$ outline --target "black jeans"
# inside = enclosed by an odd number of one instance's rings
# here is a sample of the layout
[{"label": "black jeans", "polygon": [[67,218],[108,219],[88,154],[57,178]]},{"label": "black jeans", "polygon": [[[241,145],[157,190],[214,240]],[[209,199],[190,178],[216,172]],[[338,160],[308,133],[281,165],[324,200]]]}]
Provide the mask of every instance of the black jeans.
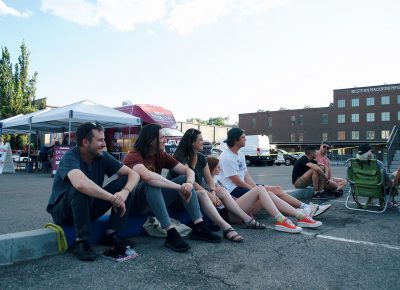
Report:
[{"label": "black jeans", "polygon": [[[76,233],[76,238],[83,239],[89,239],[90,235],[90,224],[106,213],[111,207],[111,202],[89,196],[78,191],[73,187],[71,186],[70,190],[60,199],[58,203],[54,205],[51,211],[51,214],[55,223],[61,225],[74,225]],[[132,196],[136,190],[133,190],[129,195],[125,203],[126,207],[126,214],[121,218],[118,213],[115,213],[112,209],[110,219],[109,228],[116,231],[121,230],[124,226],[128,215],[129,209],[133,200]],[[127,180],[127,176],[122,176],[111,182],[103,188],[107,191],[113,194],[122,190],[126,184]]]}]

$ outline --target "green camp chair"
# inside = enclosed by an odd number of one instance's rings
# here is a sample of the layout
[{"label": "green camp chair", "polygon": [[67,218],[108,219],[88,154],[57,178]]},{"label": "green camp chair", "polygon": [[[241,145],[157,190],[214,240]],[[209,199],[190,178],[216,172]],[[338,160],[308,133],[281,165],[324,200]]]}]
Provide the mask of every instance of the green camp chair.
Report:
[{"label": "green camp chair", "polygon": [[[353,158],[346,161],[347,169],[347,179],[350,185],[349,193],[345,204],[346,208],[353,210],[364,211],[376,213],[383,213],[387,209],[391,194],[392,194],[392,189],[386,190],[384,182],[383,172],[378,169],[376,160],[360,160],[356,158]],[[357,206],[358,207],[351,207],[349,202],[350,196],[352,196]],[[378,204],[373,203],[377,199]]]}]

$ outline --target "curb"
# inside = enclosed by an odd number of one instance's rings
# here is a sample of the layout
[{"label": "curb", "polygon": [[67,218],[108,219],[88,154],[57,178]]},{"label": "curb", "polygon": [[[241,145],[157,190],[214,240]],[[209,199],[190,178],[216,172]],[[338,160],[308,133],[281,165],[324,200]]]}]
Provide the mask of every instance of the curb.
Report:
[{"label": "curb", "polygon": [[[57,233],[52,230],[44,228],[35,230],[13,233],[0,235],[0,266],[10,265],[17,262],[41,258],[47,256],[54,255],[59,253],[58,248]],[[298,199],[306,199],[311,198],[313,194],[313,190],[310,186],[304,189],[296,189],[284,190],[289,194]]]},{"label": "curb", "polygon": [[55,231],[48,229],[37,229],[39,230],[34,230],[0,235],[0,265],[8,265],[16,262],[40,258],[45,256],[52,255],[59,253],[58,249],[57,234]]}]

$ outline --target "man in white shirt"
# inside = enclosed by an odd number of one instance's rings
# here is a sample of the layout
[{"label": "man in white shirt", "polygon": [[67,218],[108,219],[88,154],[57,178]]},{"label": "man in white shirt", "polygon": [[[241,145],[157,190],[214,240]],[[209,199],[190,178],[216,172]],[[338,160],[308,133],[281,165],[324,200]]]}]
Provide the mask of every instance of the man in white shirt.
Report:
[{"label": "man in white shirt", "polygon": [[[224,142],[228,145],[228,148],[221,153],[220,158],[221,173],[217,177],[220,182],[225,186],[232,196],[236,197],[240,197],[248,191],[257,186],[247,170],[246,162],[244,154],[240,152],[240,148],[244,147],[246,142],[245,132],[240,128],[233,128],[228,131],[227,138]],[[287,203],[295,208],[300,208],[308,215],[312,217],[322,214],[332,206],[330,205],[323,205],[319,206],[315,204],[305,204],[283,191],[280,186],[263,185],[267,192],[271,192]]]}]

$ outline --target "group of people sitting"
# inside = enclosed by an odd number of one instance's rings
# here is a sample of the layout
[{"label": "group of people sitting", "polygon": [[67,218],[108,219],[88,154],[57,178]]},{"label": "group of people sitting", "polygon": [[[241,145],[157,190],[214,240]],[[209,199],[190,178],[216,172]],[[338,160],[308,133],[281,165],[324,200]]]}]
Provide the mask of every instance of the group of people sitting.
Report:
[{"label": "group of people sitting", "polygon": [[[134,242],[120,237],[117,232],[123,228],[128,216],[140,216],[150,214],[156,217],[167,234],[164,245],[174,251],[181,252],[188,250],[190,246],[174,227],[168,213],[167,208],[185,208],[192,222],[192,229],[190,239],[214,243],[220,243],[222,239],[205,224],[202,213],[222,229],[223,237],[231,242],[239,243],[246,239],[231,224],[243,223],[243,228],[263,230],[267,226],[253,218],[258,211],[265,209],[275,220],[274,229],[281,232],[298,233],[304,228],[318,228],[323,223],[313,219],[329,209],[331,205],[306,204],[284,192],[280,186],[256,184],[247,170],[245,157],[239,149],[245,146],[246,139],[244,131],[238,127],[229,130],[225,142],[229,147],[218,157],[206,157],[199,152],[202,148],[203,139],[200,131],[196,129],[187,130],[181,140],[173,157],[164,152],[166,140],[160,125],[148,124],[142,128],[132,150],[125,157],[122,164],[105,151],[106,146],[103,127],[97,123],[86,122],[80,125],[76,132],[77,146],[66,153],[62,159],[55,175],[52,191],[47,208],[55,223],[61,225],[74,225],[76,238],[71,250],[80,260],[93,261],[96,257],[88,241],[90,237],[90,224],[112,208],[109,225],[99,244],[111,246],[117,252],[123,252],[127,246],[134,246]],[[293,171],[293,182],[296,187],[306,187],[311,182],[317,195],[321,193],[321,185],[339,191],[344,189],[341,180],[329,177],[330,171],[314,164],[315,150],[306,150],[306,157],[298,161]],[[110,177],[116,173],[119,176],[104,187],[104,174]],[[167,177],[161,175],[163,169],[169,170]],[[287,216],[297,219],[296,226]]]}]

